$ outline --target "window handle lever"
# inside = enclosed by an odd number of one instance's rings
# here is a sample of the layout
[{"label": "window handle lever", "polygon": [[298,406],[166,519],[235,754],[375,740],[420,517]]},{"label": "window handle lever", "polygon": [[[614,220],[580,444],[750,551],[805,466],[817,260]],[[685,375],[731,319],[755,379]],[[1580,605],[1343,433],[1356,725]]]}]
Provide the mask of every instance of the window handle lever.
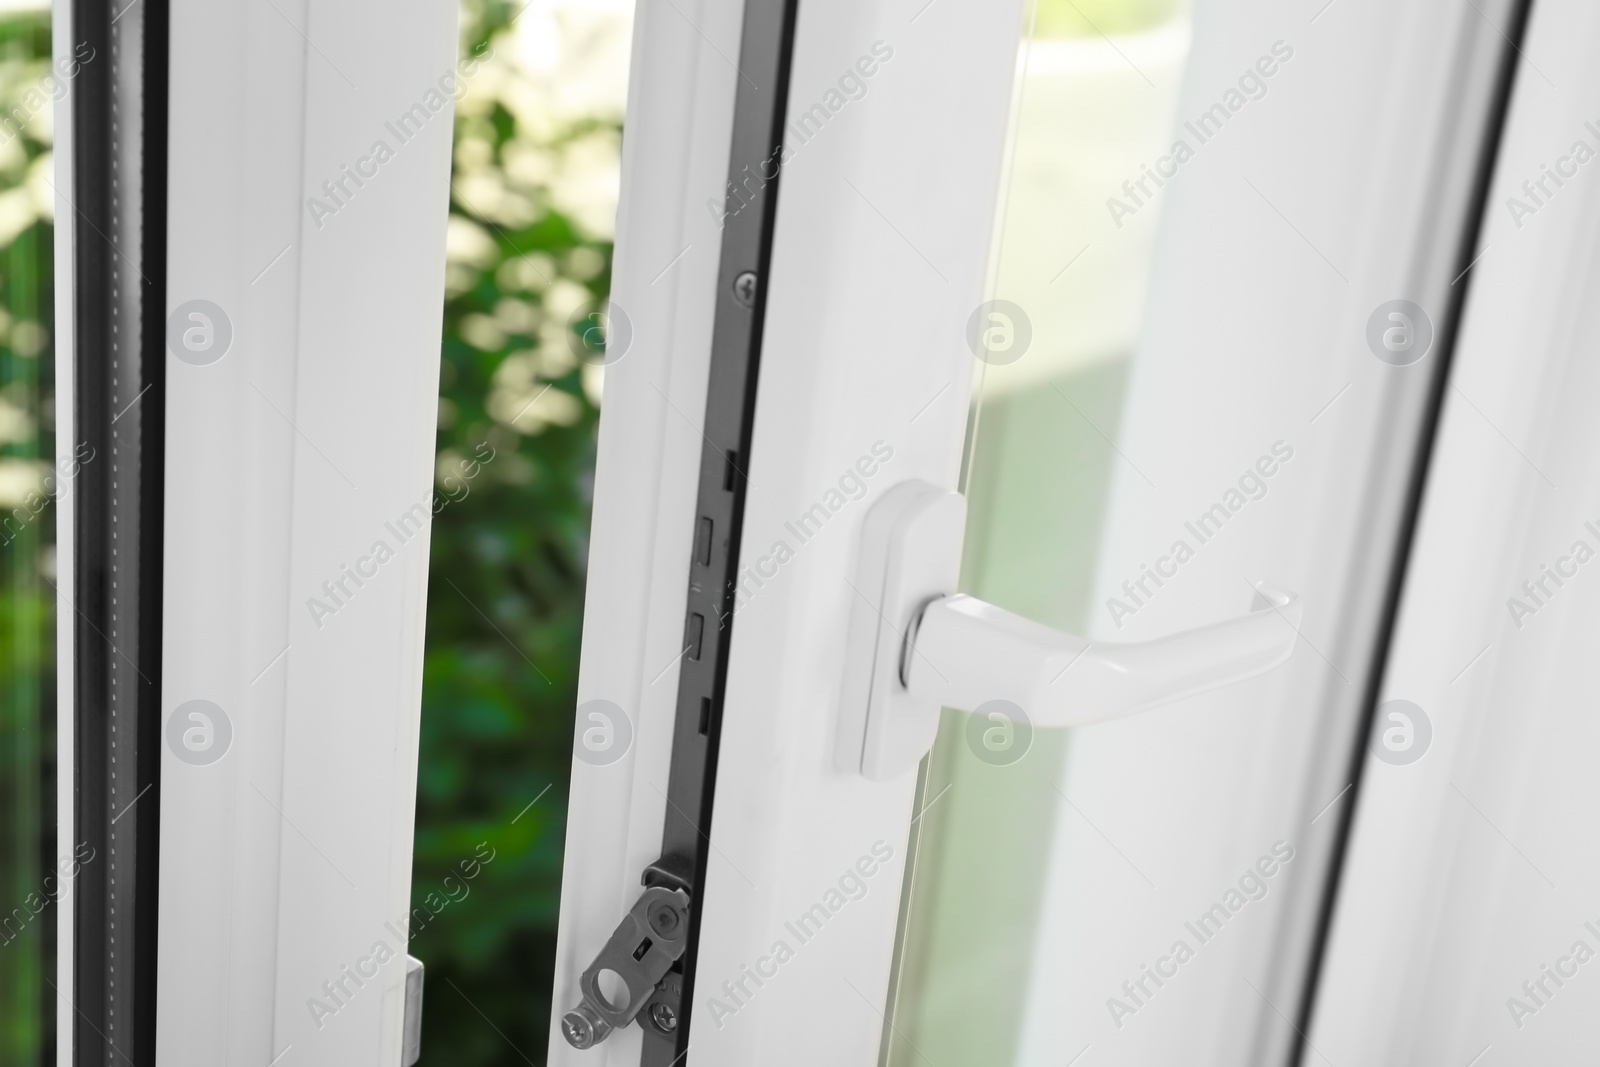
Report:
[{"label": "window handle lever", "polygon": [[1300,597],[1260,584],[1249,614],[1158,639],[1135,643],[1100,643],[1054,629],[953,590],[958,573],[966,503],[960,494],[915,481],[895,486],[873,506],[864,523],[845,667],[836,762],[840,768],[876,780],[890,780],[915,767],[932,743],[941,706],[977,712],[1001,700],[1019,708],[1033,726],[1060,727],[1084,725],[1139,712],[1265,673],[1289,659],[1296,645],[1302,610]]},{"label": "window handle lever", "polygon": [[1136,713],[1261,674],[1288,660],[1295,646],[1302,604],[1298,597],[1261,584],[1249,614],[1158,639],[1136,643],[1098,643],[1036,623],[978,599],[958,594],[928,602],[904,644],[901,681],[913,697],[943,706],[975,711],[990,700],[1007,700],[1024,709],[1032,726],[1079,726]]}]

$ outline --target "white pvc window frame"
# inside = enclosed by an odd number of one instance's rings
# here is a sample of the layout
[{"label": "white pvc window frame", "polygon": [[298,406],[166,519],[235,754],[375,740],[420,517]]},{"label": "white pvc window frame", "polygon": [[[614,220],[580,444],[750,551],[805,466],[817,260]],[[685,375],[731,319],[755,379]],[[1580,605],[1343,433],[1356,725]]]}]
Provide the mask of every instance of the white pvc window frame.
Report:
[{"label": "white pvc window frame", "polygon": [[[729,1026],[697,993],[689,1018],[694,1062],[871,1062],[878,1054],[915,775],[885,785],[844,778],[831,768],[838,670],[797,673],[788,658],[800,650],[834,664],[843,658],[843,627],[832,633],[825,619],[848,617],[852,593],[838,578],[851,565],[860,500],[769,578],[783,527],[864,462],[873,496],[906,477],[957,485],[972,356],[939,340],[964,328],[966,310],[982,299],[1023,5],[952,5],[949,18],[919,24],[920,48],[908,48],[905,15],[887,4],[800,4],[789,96],[792,123],[868,56],[881,62],[868,94],[794,152],[781,182],[750,477],[741,571],[752,574],[735,619],[698,975],[713,990],[762,962],[786,913],[802,913],[845,872],[871,868],[873,888],[847,920],[873,936],[821,938],[781,974],[785,994],[752,1000],[760,1025]],[[659,854],[688,562],[716,261],[716,213],[730,168],[727,150],[737,74],[720,55],[736,55],[741,4],[709,4],[692,27],[669,4],[646,1],[638,8],[613,297],[634,322],[635,346],[606,373],[579,701],[610,700],[635,723],[633,747],[614,763],[574,762],[550,1053],[552,1063],[637,1063],[639,1031],[623,1029],[593,1051],[575,1052],[559,1034],[559,1017],[578,1000],[577,978],[639,893],[639,872]],[[927,193],[909,209],[919,231],[940,231],[927,253],[946,266],[944,284],[875,212],[874,201],[914,181]],[[883,359],[858,360],[864,338],[881,336],[893,324]],[[957,84],[946,76],[945,57],[966,55],[975,75]],[[819,1002],[839,1009],[823,1027],[807,1016]],[[886,167],[883,144],[916,145]],[[856,1000],[845,981],[879,999],[879,1009]],[[768,705],[770,682],[785,678],[779,703]],[[690,251],[670,274],[657,277],[687,245]],[[748,714],[758,703],[770,708],[758,723]]]},{"label": "white pvc window frame", "polygon": [[[215,710],[187,757],[170,743],[162,752],[156,1048],[164,1065],[401,1063],[422,655],[454,94],[473,71],[458,63],[456,4],[434,0],[405,10],[357,0],[228,5],[176,0],[171,4],[167,294],[181,331],[193,301],[209,301],[210,336],[167,356],[163,721],[202,700]],[[63,413],[71,412],[72,205],[58,199],[58,327]],[[58,115],[57,189],[71,189],[70,95]],[[74,1064],[71,1008],[60,1009],[60,1064]],[[61,573],[70,574],[71,489],[63,496]],[[60,645],[62,708],[71,708],[72,644]],[[63,923],[58,987],[72,989],[70,927]],[[71,827],[71,775],[62,773],[61,825]],[[63,713],[60,752],[72,752],[71,712]],[[63,590],[63,638],[72,615],[70,588]],[[69,418],[57,433],[65,451],[74,439]],[[71,26],[68,5],[59,4],[57,29]],[[57,32],[57,52],[71,49],[70,33]],[[334,597],[335,618],[314,610]]]},{"label": "white pvc window frame", "polygon": [[[1202,12],[1183,103],[1200,111],[1275,41],[1289,42],[1296,60],[1265,104],[1166,194],[1172,222],[1153,290],[1121,447],[1159,458],[1183,500],[1156,506],[1128,474],[1117,484],[1101,570],[1102,597],[1112,595],[1179,511],[1198,512],[1260,454],[1289,437],[1304,471],[1268,511],[1197,565],[1196,589],[1140,615],[1143,638],[1237,614],[1249,599],[1245,581],[1269,577],[1306,597],[1305,645],[1279,675],[1110,728],[1079,750],[1066,780],[1071,803],[1097,811],[1126,798],[1115,774],[1086,772],[1096,753],[1104,768],[1205,769],[1138,798],[1131,812],[1190,885],[1228,887],[1257,856],[1294,841],[1305,858],[1279,883],[1258,924],[1212,956],[1223,977],[1164,994],[1165,1021],[1121,1047],[1129,1062],[1280,1063],[1293,1054],[1353,747],[1358,740],[1415,464],[1425,446],[1431,370],[1380,363],[1363,340],[1373,307],[1401,295],[1424,302],[1445,322],[1472,218],[1473,183],[1505,43],[1487,17],[1438,0],[1395,12],[1371,0],[1350,0],[1323,19],[1220,2]],[[861,518],[872,500],[900,480],[957,485],[972,381],[966,318],[985,296],[1024,11],[948,0],[922,14],[892,3],[801,3],[788,108],[794,121],[880,41],[894,52],[865,95],[796,149],[781,178],[740,573],[753,574],[736,614],[690,1035],[696,1064],[877,1062],[890,1022],[890,980],[917,776],[876,785],[833,768],[838,689]],[[705,6],[693,27],[665,1],[643,0],[636,29],[614,291],[639,340],[607,373],[578,704],[604,699],[630,717],[634,742],[616,761],[574,760],[550,1055],[555,1064],[638,1063],[638,1033],[625,1029],[591,1052],[567,1048],[557,1021],[578,999],[577,979],[639,892],[639,873],[658,854],[689,551],[721,202],[740,8],[729,0]],[[1094,890],[1046,913],[1038,959],[1073,957],[1094,980],[1064,990],[1038,972],[1023,1019],[1022,1063],[1071,1057],[1064,1032],[1095,1025],[1114,1037],[1103,977],[1136,973],[1148,939],[1164,940],[1172,904],[1145,898],[1120,859],[1061,839],[1054,888]],[[796,547],[791,526],[864,461],[866,491]],[[792,924],[850,883],[822,938]]]},{"label": "white pvc window frame", "polygon": [[1596,594],[1590,572],[1600,541],[1591,488],[1600,472],[1594,412],[1600,394],[1592,354],[1600,189],[1587,178],[1599,141],[1583,104],[1598,86],[1587,52],[1600,31],[1600,12],[1569,0],[1540,0],[1533,9],[1487,210],[1482,250],[1469,300],[1379,709],[1379,728],[1414,730],[1414,757],[1397,763],[1370,755],[1311,1041],[1336,1063],[1402,1064],[1426,1057],[1464,1063],[1565,1062],[1592,1048],[1600,995],[1590,976],[1600,937],[1589,891],[1598,873],[1590,842],[1600,826],[1600,794],[1592,775],[1577,771],[1594,744]]}]

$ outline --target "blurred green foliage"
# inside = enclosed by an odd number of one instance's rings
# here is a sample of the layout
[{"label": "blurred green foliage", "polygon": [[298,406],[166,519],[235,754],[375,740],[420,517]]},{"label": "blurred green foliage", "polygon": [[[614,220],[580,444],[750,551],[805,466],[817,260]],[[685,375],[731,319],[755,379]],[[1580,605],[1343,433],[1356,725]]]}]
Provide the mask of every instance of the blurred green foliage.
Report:
[{"label": "blurred green foliage", "polygon": [[492,55],[458,104],[448,287],[445,303],[438,452],[438,492],[454,498],[433,520],[413,900],[420,901],[484,840],[496,851],[461,903],[449,906],[413,940],[411,951],[428,967],[423,1063],[484,1067],[543,1062],[547,1043],[597,421],[597,372],[573,356],[569,318],[604,299],[609,286],[611,245],[561,209],[553,187],[573,155],[604,171],[620,133],[617,121],[580,114],[565,120],[527,113],[539,100],[512,57],[515,7],[493,0],[468,0],[463,7],[463,49]]},{"label": "blurred green foliage", "polygon": [[55,997],[45,982],[53,960],[56,907],[49,897],[54,850],[54,597],[47,583],[53,568],[54,516],[42,483],[53,453],[53,355],[50,340],[53,259],[48,187],[39,180],[49,173],[51,133],[48,93],[50,30],[47,12],[0,19],[0,1063],[23,1065],[53,1063]]}]

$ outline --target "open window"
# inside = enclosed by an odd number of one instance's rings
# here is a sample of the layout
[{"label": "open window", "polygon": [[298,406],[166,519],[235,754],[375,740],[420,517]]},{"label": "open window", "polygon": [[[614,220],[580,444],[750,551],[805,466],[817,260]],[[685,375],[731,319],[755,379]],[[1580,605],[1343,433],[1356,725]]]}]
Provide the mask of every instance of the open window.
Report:
[{"label": "open window", "polygon": [[[50,15],[53,129],[0,141],[0,227],[14,254],[0,278],[0,495],[54,443],[54,507],[4,521],[10,617],[36,634],[55,604],[55,853],[31,830],[2,839],[14,891],[54,867],[55,927],[5,928],[0,985],[42,1019],[27,964],[49,954],[59,1064],[417,1063],[424,969],[412,942],[437,912],[413,883],[413,854],[456,851],[467,883],[510,841],[565,832],[557,933],[490,946],[548,985],[482,1004],[446,982],[497,1038],[484,1063],[540,1055],[505,1031],[544,1026],[551,1064],[1258,1064],[1560,1061],[1588,1047],[1600,922],[1582,896],[1593,865],[1567,843],[1593,832],[1589,563],[1600,551],[1586,330],[1600,130],[1582,109],[1600,20],[1570,0],[1262,5],[1245,0],[640,0],[635,10],[614,261],[583,224],[582,168],[558,175],[514,125],[559,109],[460,42],[454,1],[395,11],[362,0],[61,2]],[[437,738],[477,729],[478,756],[438,770],[518,798],[503,836],[417,833],[425,629],[468,620],[510,651],[430,662]],[[585,507],[596,403],[591,527],[566,522],[563,545],[440,519],[440,471],[488,467],[533,524],[561,494]],[[551,628],[524,643],[526,573],[428,571],[440,527],[481,560],[538,559],[573,595],[587,555],[581,654]],[[51,787],[25,717],[53,697],[37,680],[6,706],[11,797]],[[572,747],[569,785],[484,724],[511,706]],[[37,219],[54,211],[54,378],[37,366],[47,330]],[[441,400],[441,318],[447,373],[482,376],[481,411]],[[519,442],[560,426],[561,471],[526,460]],[[570,114],[544,131],[566,145],[616,130]],[[500,30],[552,7],[470,9]],[[13,41],[34,66],[47,60],[38,16]],[[501,94],[451,123],[479,77]]]}]

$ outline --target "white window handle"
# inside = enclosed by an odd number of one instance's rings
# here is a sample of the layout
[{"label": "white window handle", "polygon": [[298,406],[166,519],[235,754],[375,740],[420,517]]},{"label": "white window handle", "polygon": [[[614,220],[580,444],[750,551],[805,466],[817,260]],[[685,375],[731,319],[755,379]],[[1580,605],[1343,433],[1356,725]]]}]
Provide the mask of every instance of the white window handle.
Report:
[{"label": "white window handle", "polygon": [[1148,642],[1103,644],[1050,628],[969,596],[954,593],[965,521],[965,500],[960,494],[916,481],[895,486],[874,505],[864,522],[845,669],[836,759],[841,769],[888,781],[915,767],[932,743],[941,706],[976,712],[997,700],[1016,705],[1034,726],[1077,726],[1135,713],[1261,674],[1288,660],[1296,645],[1302,605],[1299,597],[1259,584],[1250,614]]}]

